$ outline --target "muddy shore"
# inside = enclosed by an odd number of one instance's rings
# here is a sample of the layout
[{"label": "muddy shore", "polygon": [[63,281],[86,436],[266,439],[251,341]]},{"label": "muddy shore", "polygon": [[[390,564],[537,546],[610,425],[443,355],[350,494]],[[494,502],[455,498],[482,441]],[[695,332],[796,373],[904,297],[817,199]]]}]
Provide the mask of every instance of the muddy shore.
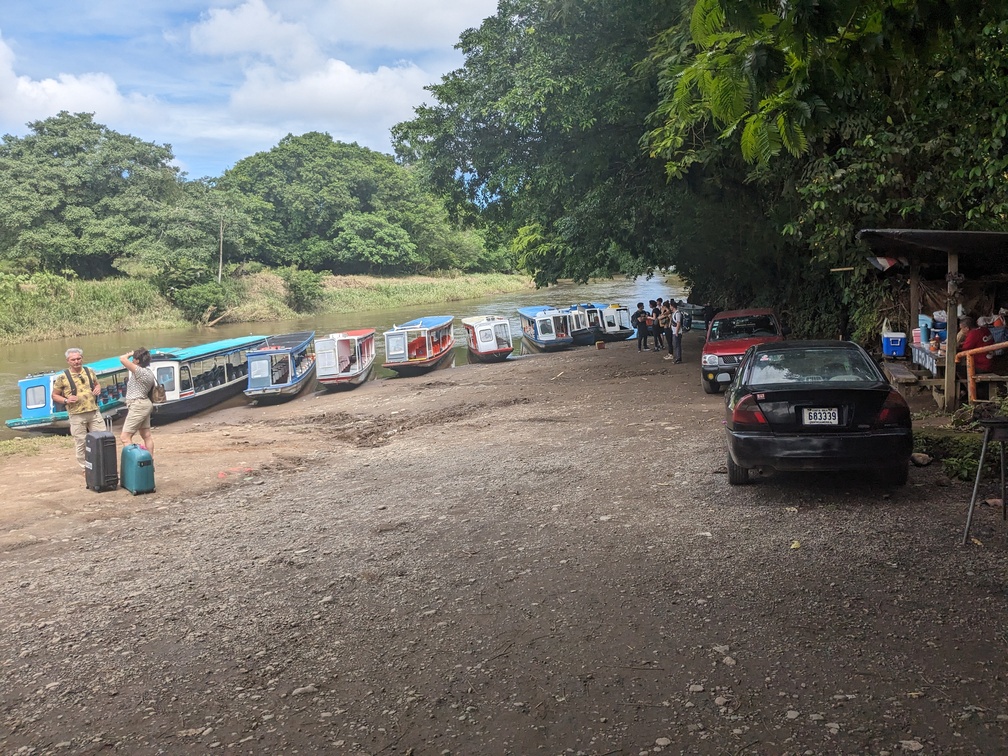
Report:
[{"label": "muddy shore", "polygon": [[627,343],[444,370],[420,378],[374,381],[350,393],[309,395],[277,407],[235,407],[155,430],[157,492],[135,497],[122,490],[98,495],[83,488],[69,443],[42,457],[0,460],[0,754],[356,753],[383,754],[903,753],[998,753],[1008,744],[1008,528],[996,507],[978,509],[970,547],[959,546],[972,486],[949,481],[936,467],[913,468],[908,486],[891,489],[863,476],[768,475],[745,487],[729,487],[725,471],[721,397],[703,395],[698,375],[700,336],[689,333],[681,366]]}]

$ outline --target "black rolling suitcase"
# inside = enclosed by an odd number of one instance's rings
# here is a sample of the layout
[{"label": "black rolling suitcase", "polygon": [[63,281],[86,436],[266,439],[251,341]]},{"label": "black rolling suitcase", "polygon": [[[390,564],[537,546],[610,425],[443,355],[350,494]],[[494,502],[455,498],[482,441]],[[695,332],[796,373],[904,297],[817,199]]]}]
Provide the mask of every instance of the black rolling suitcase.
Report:
[{"label": "black rolling suitcase", "polygon": [[106,431],[100,432],[90,432],[86,435],[85,446],[85,476],[87,488],[98,492],[117,489],[118,485],[116,450],[116,439],[114,434]]}]

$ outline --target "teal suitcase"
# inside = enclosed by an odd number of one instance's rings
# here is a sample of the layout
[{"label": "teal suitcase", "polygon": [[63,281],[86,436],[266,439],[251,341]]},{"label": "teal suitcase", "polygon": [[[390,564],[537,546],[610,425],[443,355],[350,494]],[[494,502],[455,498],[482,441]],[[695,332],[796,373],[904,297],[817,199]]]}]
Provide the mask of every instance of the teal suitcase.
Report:
[{"label": "teal suitcase", "polygon": [[131,444],[124,447],[121,453],[120,466],[120,480],[122,487],[128,490],[135,495],[155,491],[154,467],[152,456],[149,451],[137,444]]}]

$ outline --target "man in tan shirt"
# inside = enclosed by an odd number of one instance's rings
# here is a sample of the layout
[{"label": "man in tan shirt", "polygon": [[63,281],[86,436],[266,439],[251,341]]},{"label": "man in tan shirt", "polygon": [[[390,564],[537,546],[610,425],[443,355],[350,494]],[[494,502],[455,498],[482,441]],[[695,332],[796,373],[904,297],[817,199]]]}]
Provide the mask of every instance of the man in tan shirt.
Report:
[{"label": "man in tan shirt", "polygon": [[73,381],[72,387],[68,381],[66,372],[61,373],[53,383],[52,399],[57,406],[64,406],[69,415],[70,432],[75,441],[77,461],[83,472],[85,468],[85,441],[87,433],[105,430],[104,420],[98,408],[97,398],[102,390],[93,371],[83,366],[83,354],[80,348],[70,347],[65,353],[69,369],[69,374]]}]

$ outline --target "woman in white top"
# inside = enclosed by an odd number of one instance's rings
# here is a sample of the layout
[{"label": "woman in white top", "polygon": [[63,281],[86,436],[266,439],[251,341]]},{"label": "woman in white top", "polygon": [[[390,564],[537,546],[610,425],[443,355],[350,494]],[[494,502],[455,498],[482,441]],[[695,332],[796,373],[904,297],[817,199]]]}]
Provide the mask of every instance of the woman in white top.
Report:
[{"label": "woman in white top", "polygon": [[153,455],[154,450],[150,418],[154,406],[149,395],[156,383],[156,377],[148,367],[151,360],[150,351],[142,347],[120,356],[120,361],[130,372],[126,390],[125,402],[128,410],[121,434],[120,439],[125,446],[133,443],[133,437],[138,431],[142,439],[144,447]]}]

